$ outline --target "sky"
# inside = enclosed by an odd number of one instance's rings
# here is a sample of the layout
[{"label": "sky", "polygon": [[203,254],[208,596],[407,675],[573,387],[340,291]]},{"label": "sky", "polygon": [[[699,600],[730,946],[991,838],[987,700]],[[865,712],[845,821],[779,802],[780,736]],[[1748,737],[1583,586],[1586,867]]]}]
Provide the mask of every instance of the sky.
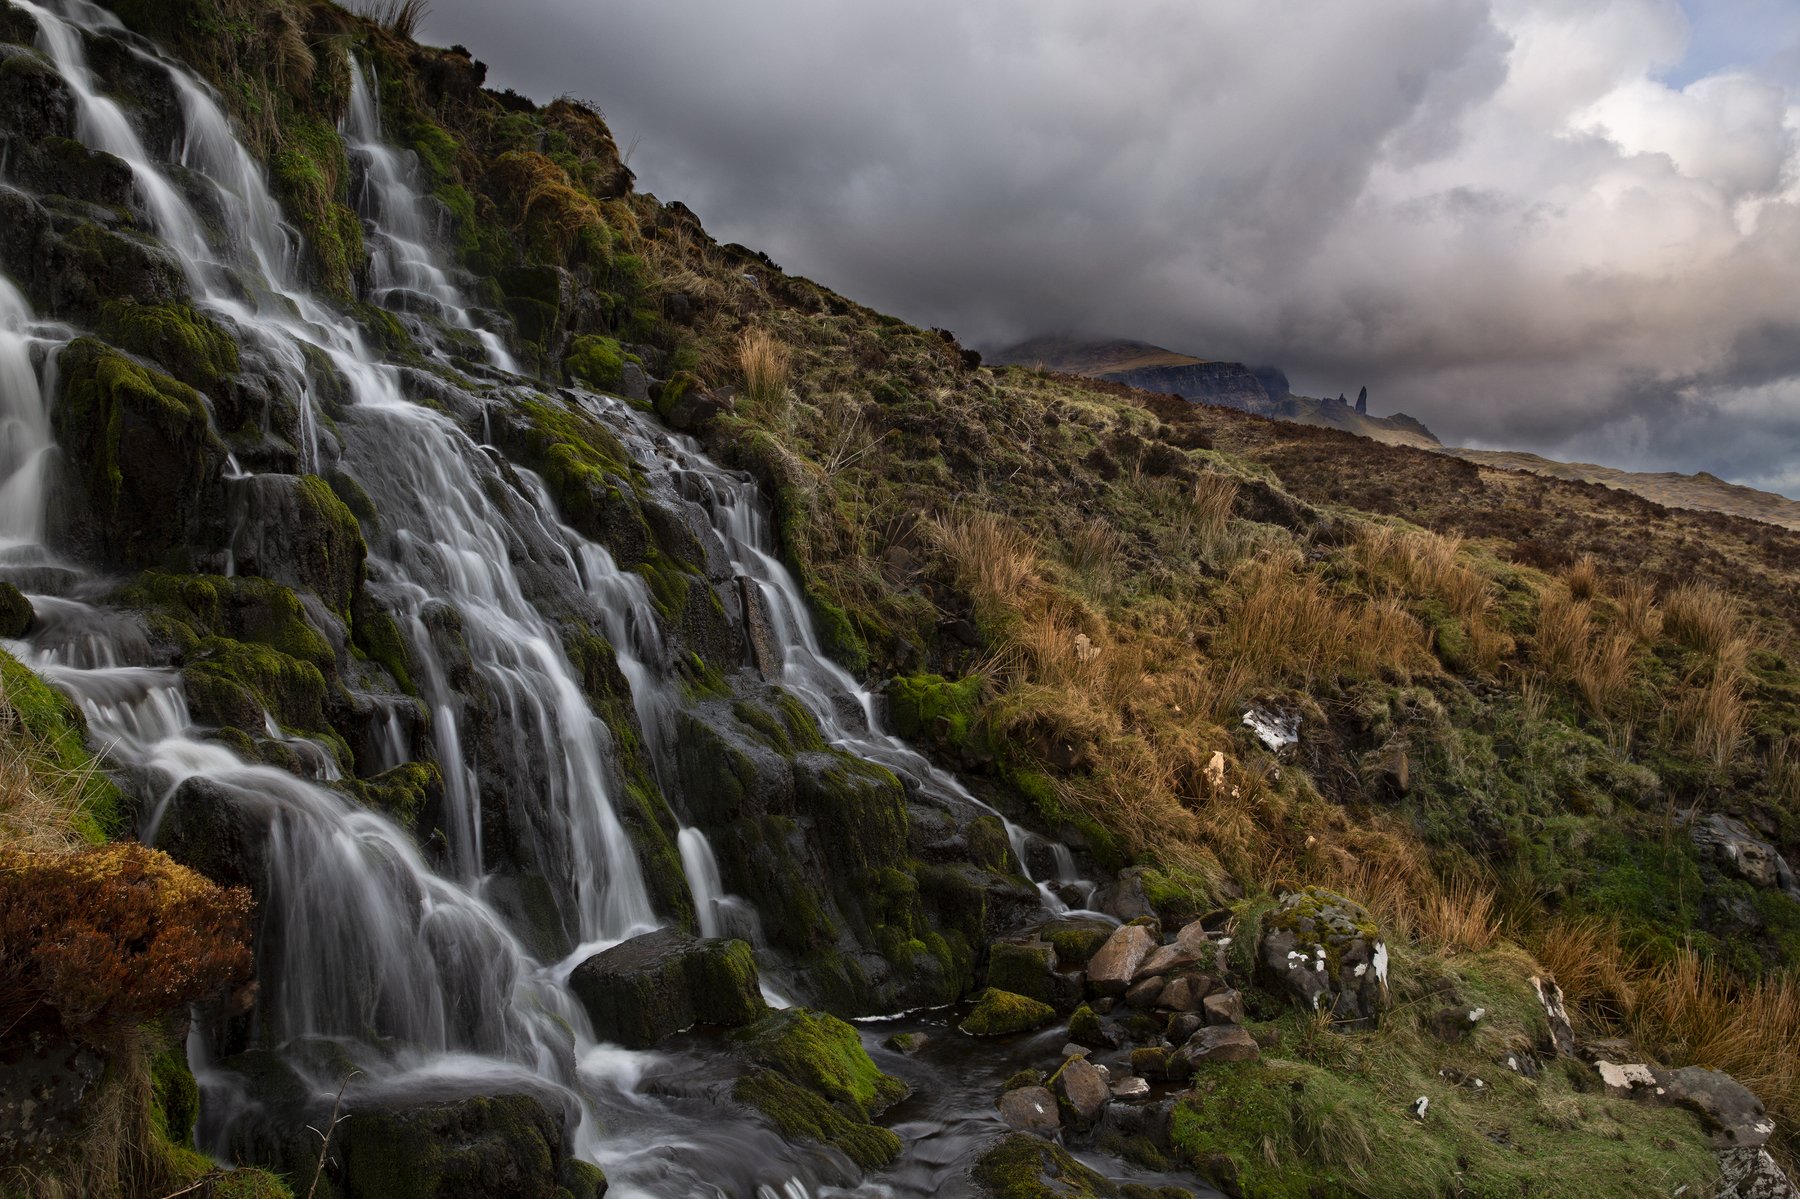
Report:
[{"label": "sky", "polygon": [[571,93],[602,109],[643,189],[693,208],[716,237],[757,247],[785,267],[915,323],[947,327],[983,349],[1042,334],[1136,338],[1204,357],[1282,366],[1300,394],[1370,393],[1371,412],[1417,415],[1448,443],[1520,449],[1633,469],[1702,471],[1800,498],[1800,3],[1795,0],[989,0],[756,0],[508,0],[435,0],[422,36],[467,47],[489,66],[489,82],[544,100]]}]

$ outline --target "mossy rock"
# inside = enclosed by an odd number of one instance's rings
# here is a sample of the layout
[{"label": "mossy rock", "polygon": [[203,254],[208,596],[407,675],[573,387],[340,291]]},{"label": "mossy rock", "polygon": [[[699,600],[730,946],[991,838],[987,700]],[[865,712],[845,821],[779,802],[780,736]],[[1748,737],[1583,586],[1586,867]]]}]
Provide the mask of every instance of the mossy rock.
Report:
[{"label": "mossy rock", "polygon": [[735,1035],[735,1051],[748,1063],[774,1070],[808,1091],[854,1115],[857,1120],[866,1121],[905,1097],[909,1090],[904,1082],[883,1072],[868,1055],[854,1027],[828,1014],[793,1008],[776,1012]]},{"label": "mossy rock", "polygon": [[628,357],[616,339],[600,335],[585,335],[575,338],[564,360],[564,367],[574,379],[597,391],[612,392],[620,385]]},{"label": "mossy rock", "polygon": [[901,1142],[893,1131],[851,1118],[819,1096],[803,1088],[773,1069],[752,1069],[745,1072],[734,1086],[734,1099],[765,1114],[783,1135],[792,1140],[810,1140],[835,1147],[863,1169],[879,1169],[889,1164],[900,1154]]},{"label": "mossy rock", "polygon": [[203,722],[259,734],[264,728],[264,713],[272,714],[283,728],[304,732],[321,732],[327,728],[324,707],[327,693],[325,677],[316,666],[264,645],[213,636],[200,641],[183,666],[183,680],[194,715]]},{"label": "mossy rock", "polygon": [[990,987],[1047,1003],[1054,1002],[1053,975],[1058,966],[1056,951],[1049,943],[1041,941],[1020,942],[999,940],[990,946],[987,980]]},{"label": "mossy rock", "polygon": [[945,750],[959,751],[967,746],[974,731],[980,707],[983,678],[974,675],[954,682],[939,675],[899,676],[890,682],[887,691],[891,715],[897,732],[909,740],[930,742]]},{"label": "mossy rock", "polygon": [[16,639],[24,636],[34,617],[32,605],[23,593],[12,583],[0,581],[0,638]]},{"label": "mossy rock", "polygon": [[309,115],[283,124],[280,134],[281,145],[270,161],[273,186],[292,219],[306,235],[305,250],[310,275],[322,289],[346,300],[354,297],[365,260],[361,221],[348,205],[349,165],[344,145],[333,124]]},{"label": "mossy rock", "polygon": [[342,1193],[345,1199],[491,1199],[498,1194],[529,1199],[557,1199],[563,1154],[561,1125],[536,1097],[524,1093],[478,1097],[412,1106],[353,1109],[337,1131],[342,1143]]},{"label": "mossy rock", "polygon": [[700,940],[669,927],[628,940],[582,962],[571,975],[570,986],[589,1014],[596,1037],[632,1048],[647,1048],[668,1035],[697,1023],[730,1027],[746,1026],[766,1013],[753,952],[747,943],[734,940]]},{"label": "mossy rock", "polygon": [[1059,963],[1072,967],[1085,965],[1110,936],[1115,926],[1101,920],[1076,918],[1062,920],[1045,927],[1039,934],[1054,947]]},{"label": "mossy rock", "polygon": [[384,813],[408,829],[417,829],[421,814],[430,810],[442,801],[443,776],[436,762],[405,762],[366,780],[354,780],[350,785],[362,803]]},{"label": "mossy rock", "polygon": [[1026,1133],[1010,1133],[982,1155],[970,1174],[985,1199],[1191,1199],[1191,1192],[1173,1188],[1151,1188],[1139,1185],[1114,1183],[1080,1162],[1061,1146]]},{"label": "mossy rock", "polygon": [[1015,1034],[1037,1028],[1054,1018],[1055,1012],[1049,1003],[990,987],[978,994],[971,1010],[958,1027],[964,1032],[976,1036],[1001,1036]]},{"label": "mossy rock", "polygon": [[99,334],[116,346],[153,361],[174,378],[201,391],[215,394],[239,368],[238,344],[217,323],[187,304],[140,304],[128,298],[105,303],[98,328]]},{"label": "mossy rock", "polygon": [[62,388],[52,419],[88,520],[84,522],[73,509],[53,513],[54,537],[92,546],[113,562],[140,567],[188,558],[195,546],[210,541],[199,532],[201,523],[216,520],[223,508],[219,486],[228,451],[213,430],[205,400],[189,385],[139,364],[90,338],[72,342],[61,355]]},{"label": "mossy rock", "polygon": [[309,624],[304,607],[292,589],[268,579],[240,576],[196,575],[147,572],[114,594],[114,601],[153,613],[153,627],[174,639],[182,653],[196,653],[204,639],[213,636],[256,643],[329,672],[335,659],[329,643]]}]

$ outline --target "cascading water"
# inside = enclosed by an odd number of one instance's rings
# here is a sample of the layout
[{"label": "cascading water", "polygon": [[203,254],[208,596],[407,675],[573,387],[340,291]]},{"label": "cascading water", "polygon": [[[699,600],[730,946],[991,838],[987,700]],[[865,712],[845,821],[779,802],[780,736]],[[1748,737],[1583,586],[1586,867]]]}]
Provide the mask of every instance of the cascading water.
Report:
[{"label": "cascading water", "polygon": [[[634,851],[612,803],[611,734],[590,706],[558,632],[566,621],[598,623],[610,640],[647,742],[665,748],[678,691],[646,583],[560,521],[536,476],[504,464],[463,430],[506,395],[440,381],[434,408],[411,402],[406,373],[371,354],[356,326],[297,281],[298,241],[210,88],[122,31],[115,17],[85,0],[12,0],[38,20],[40,44],[75,97],[80,138],[130,165],[146,225],[181,257],[196,304],[228,326],[298,403],[296,470],[344,469],[367,486],[381,519],[369,536],[368,584],[406,637],[425,719],[416,733],[395,704],[374,704],[371,741],[382,769],[429,752],[444,774],[445,844],[429,861],[407,831],[331,786],[339,770],[331,753],[268,722],[270,739],[287,742],[309,777],[250,762],[194,724],[178,672],[160,661],[136,617],[104,607],[105,580],[29,593],[36,615],[30,640],[6,646],[80,703],[96,744],[152,798],[143,832],[148,839],[202,788],[264,830],[258,852],[266,868],[258,1027],[318,1095],[333,1093],[353,1065],[358,1097],[528,1087],[565,1112],[577,1151],[608,1166],[616,1195],[808,1194],[856,1173],[834,1152],[789,1145],[753,1119],[725,1116],[715,1099],[722,1079],[704,1060],[597,1046],[563,979],[582,956],[658,923]],[[616,401],[598,401],[644,469],[705,507],[737,573],[753,581],[771,617],[785,686],[801,698],[835,745],[902,772],[936,803],[986,810],[961,784],[882,729],[874,697],[822,653],[795,581],[771,554],[756,489]],[[358,206],[369,227],[375,299],[477,342],[496,373],[517,369],[498,337],[481,325],[435,246],[409,157],[382,144],[375,80],[357,66],[344,131],[360,167]],[[47,377],[70,330],[33,324],[23,296],[0,276],[0,565],[41,562],[52,446]],[[484,779],[499,776],[542,800],[526,853],[562,900],[574,953],[559,963],[528,950],[492,883],[482,824]],[[202,221],[87,66],[84,39],[110,36],[163,71],[183,117],[178,160],[219,199],[214,224]],[[755,911],[724,893],[710,846],[698,829],[683,829],[678,843],[704,932],[754,936]],[[204,1126],[217,1146],[249,1097],[233,1075],[208,1066]],[[322,354],[350,396],[329,435],[315,421],[313,359]],[[268,467],[232,461],[230,485],[250,497]],[[477,703],[444,649],[448,630],[479,682]],[[928,1170],[912,1185],[857,1194],[931,1194],[944,1180]],[[985,1128],[987,1099],[969,1091],[960,1119]],[[1022,865],[1028,835],[1007,824]],[[1052,912],[1067,905],[1040,883]]]}]

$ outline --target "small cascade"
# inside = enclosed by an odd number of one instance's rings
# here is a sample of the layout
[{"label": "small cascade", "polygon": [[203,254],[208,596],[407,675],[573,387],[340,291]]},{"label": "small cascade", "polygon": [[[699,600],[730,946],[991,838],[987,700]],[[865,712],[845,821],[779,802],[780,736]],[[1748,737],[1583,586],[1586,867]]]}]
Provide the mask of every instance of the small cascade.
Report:
[{"label": "small cascade", "polygon": [[33,356],[34,339],[30,311],[25,299],[7,278],[0,274],[0,564],[34,553],[43,540],[49,465],[55,453],[48,407]]},{"label": "small cascade", "polygon": [[518,374],[519,367],[496,334],[476,323],[464,297],[433,247],[443,239],[443,228],[428,229],[418,176],[417,155],[393,148],[383,142],[378,84],[372,66],[352,62],[352,95],[340,130],[361,166],[355,198],[356,206],[371,233],[368,243],[372,281],[371,301],[396,311],[436,317],[476,337],[494,368],[510,374]]}]

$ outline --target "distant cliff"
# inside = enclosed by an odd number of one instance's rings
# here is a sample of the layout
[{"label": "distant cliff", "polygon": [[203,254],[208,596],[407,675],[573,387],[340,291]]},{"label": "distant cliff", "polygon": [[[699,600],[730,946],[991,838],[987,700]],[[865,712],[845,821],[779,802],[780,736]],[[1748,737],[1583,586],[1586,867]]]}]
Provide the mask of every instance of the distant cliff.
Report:
[{"label": "distant cliff", "polygon": [[1342,399],[1318,399],[1292,394],[1285,374],[1275,367],[1251,367],[1241,363],[1201,359],[1142,342],[1123,339],[1095,342],[1059,337],[1039,337],[1013,345],[990,356],[995,363],[1042,367],[1065,374],[1110,380],[1149,391],[1180,396],[1192,402],[1232,408],[1277,419],[1337,428],[1392,444],[1437,448],[1440,442],[1422,423],[1408,416],[1376,417],[1366,416],[1366,391],[1355,408]]}]

